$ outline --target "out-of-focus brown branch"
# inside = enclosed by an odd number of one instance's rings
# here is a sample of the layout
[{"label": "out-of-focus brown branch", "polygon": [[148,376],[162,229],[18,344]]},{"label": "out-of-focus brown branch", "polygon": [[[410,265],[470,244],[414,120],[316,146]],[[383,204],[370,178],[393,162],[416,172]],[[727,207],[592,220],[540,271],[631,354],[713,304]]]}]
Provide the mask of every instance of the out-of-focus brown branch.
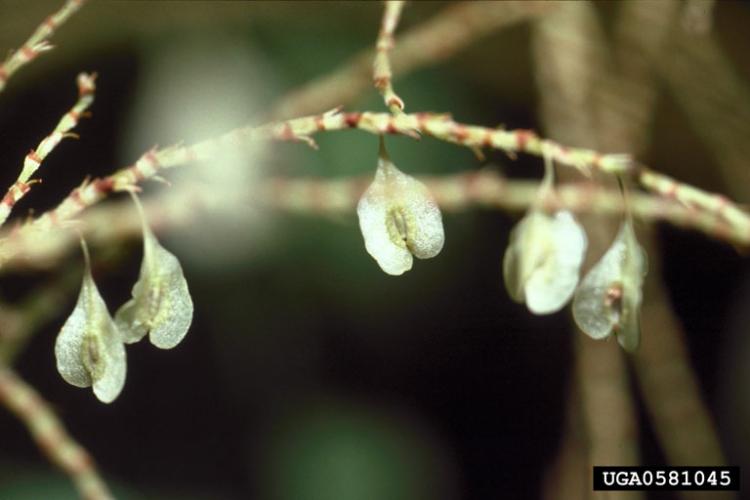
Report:
[{"label": "out-of-focus brown branch", "polygon": [[[704,405],[690,361],[679,322],[669,305],[668,295],[661,277],[660,255],[658,245],[652,230],[644,230],[642,234],[642,243],[650,256],[649,277],[645,282],[644,301],[641,319],[644,333],[642,344],[634,357],[636,374],[659,441],[670,463],[677,465],[708,463],[720,465],[724,460],[711,417]],[[626,147],[625,140],[633,140],[632,146],[645,148],[649,138],[647,132],[655,102],[655,81],[658,71],[667,59],[680,58],[679,51],[670,50],[669,36],[678,31],[679,7],[678,2],[660,2],[654,5],[634,2],[622,5],[622,17],[619,23],[617,40],[620,65],[617,71],[625,85],[617,85],[607,100],[598,102],[601,107],[611,106],[610,115],[612,119],[600,130],[611,136],[610,142],[615,146]],[[701,498],[701,494],[682,492],[683,498]],[[620,122],[620,130],[609,124]],[[641,111],[628,111],[635,107]]]},{"label": "out-of-focus brown branch", "polygon": [[661,60],[658,67],[679,104],[684,110],[693,128],[708,146],[718,161],[721,176],[732,195],[746,201],[750,200],[750,140],[750,90],[747,82],[743,81],[713,35],[695,36],[676,30],[669,55]]},{"label": "out-of-focus brown branch", "polygon": [[[661,262],[658,245],[651,230],[642,231],[644,248],[649,253],[649,272],[652,277],[645,282],[643,307],[641,313],[641,325],[644,332],[640,348],[633,357],[636,374],[646,408],[661,447],[669,463],[675,465],[725,465],[725,460],[711,415],[704,404],[698,382],[692,368],[681,325],[672,308],[667,291],[661,278]],[[706,492],[694,491],[683,491],[678,494],[685,500],[703,500]],[[714,492],[710,498],[718,500],[735,498],[731,492]]]},{"label": "out-of-focus brown branch", "polygon": [[715,0],[686,0],[683,10],[681,21],[682,28],[688,33],[701,35],[709,33],[712,29],[714,9],[716,4]]},{"label": "out-of-focus brown branch", "polygon": [[[660,280],[646,280],[645,297],[642,312],[642,325],[644,332],[641,348],[635,353],[634,361],[646,406],[669,462],[678,465],[723,465],[725,460],[717,438],[713,421],[703,404],[697,380],[691,368],[681,325],[671,309],[669,296]],[[652,251],[648,271],[656,276],[660,276],[661,264],[658,253]]]},{"label": "out-of-focus brown branch", "polygon": [[[584,2],[566,3],[555,13],[536,22],[533,33],[534,67],[541,100],[541,116],[548,133],[562,137],[566,140],[599,148],[595,94],[602,76],[610,71],[601,26],[592,5]],[[592,465],[637,465],[640,461],[637,420],[623,352],[615,341],[595,341],[579,332],[575,336],[575,388],[570,389],[570,398],[577,394],[581,405],[580,422],[584,439],[565,439],[553,469],[567,470],[575,467],[576,463],[565,463],[581,455],[585,455],[585,473],[589,474],[584,498],[597,498],[590,489]],[[581,219],[589,239],[589,260],[598,259],[609,245],[614,231],[612,220],[595,213]],[[636,499],[642,496],[639,492],[610,492],[613,499]],[[574,492],[565,492],[565,499],[582,498]],[[568,432],[574,432],[575,421],[568,421]],[[560,171],[561,180],[569,177],[568,171]]]},{"label": "out-of-focus brown branch", "polygon": [[590,460],[587,447],[587,437],[584,431],[585,426],[581,420],[582,416],[581,400],[578,384],[574,381],[569,391],[563,433],[557,456],[554,461],[545,472],[543,482],[541,499],[546,500],[583,500],[590,496],[591,487]]},{"label": "out-of-focus brown branch", "polygon": [[[449,58],[472,43],[494,31],[550,12],[557,8],[556,2],[524,1],[508,1],[504,2],[462,2],[448,7],[434,17],[400,36],[398,45],[393,51],[390,58],[392,72],[402,75]],[[366,50],[352,58],[335,71],[312,81],[281,99],[269,113],[273,119],[283,119],[306,114],[316,113],[336,106],[349,104],[371,85],[373,50]]]},{"label": "out-of-focus brown branch", "polygon": [[599,76],[599,82],[595,89],[599,148],[606,149],[627,147],[630,154],[639,155],[644,152],[652,133],[653,112],[657,96],[655,66],[660,63],[680,6],[677,1],[666,0],[647,5],[641,2],[624,2],[618,5],[612,53],[612,63],[608,71]]},{"label": "out-of-focus brown branch", "polygon": [[[636,356],[636,371],[660,441],[672,464],[693,463],[698,456],[711,463],[722,464],[723,460],[711,420],[701,401],[676,319],[667,305],[666,294],[659,276],[658,253],[650,231],[642,239],[657,265],[651,267],[644,294],[646,298],[642,312],[643,342]],[[666,42],[677,17],[677,5],[673,2],[650,4],[633,2],[621,4],[616,26],[614,67],[587,67],[587,74],[598,74],[597,90],[591,102],[595,103],[599,124],[595,147],[603,145],[629,151],[643,150],[649,138],[648,129],[655,100],[654,85],[656,66],[665,54]],[[573,57],[578,47],[580,65],[595,58],[579,49],[584,43],[578,38],[575,45],[564,39],[549,47],[561,49],[561,57]],[[551,94],[548,106],[558,112],[560,133],[565,125],[565,106],[557,100],[561,95]],[[561,61],[555,66],[564,69],[576,68]],[[570,105],[568,119],[574,119],[575,107]],[[579,27],[573,32],[579,34],[586,32]],[[583,358],[587,355],[585,351],[578,351]],[[569,74],[568,82],[572,83],[573,74]],[[601,47],[601,43],[591,42],[596,47]],[[627,436],[623,436],[627,443],[632,442]],[[598,353],[592,360],[600,361]],[[578,87],[571,92],[583,92]]]},{"label": "out-of-focus brown branch", "polygon": [[[623,352],[619,345],[611,339],[607,341],[594,340],[582,334],[576,336],[576,377],[581,393],[583,421],[587,436],[588,454],[587,472],[591,474],[593,465],[638,465],[640,461],[638,425]],[[634,491],[626,492],[610,492],[606,498],[617,499],[631,499],[642,498],[641,492]]]},{"label": "out-of-focus brown branch", "polygon": [[89,454],[67,432],[63,424],[54,413],[47,402],[28,384],[9,368],[0,365],[0,402],[25,425],[40,449],[54,464],[71,477],[82,498],[88,500],[107,500],[113,497],[98,472]]}]

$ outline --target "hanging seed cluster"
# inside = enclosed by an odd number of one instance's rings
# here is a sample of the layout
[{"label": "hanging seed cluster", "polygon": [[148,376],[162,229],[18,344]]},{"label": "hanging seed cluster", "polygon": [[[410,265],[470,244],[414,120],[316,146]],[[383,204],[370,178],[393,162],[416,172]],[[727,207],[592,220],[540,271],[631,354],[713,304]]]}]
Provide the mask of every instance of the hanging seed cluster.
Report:
[{"label": "hanging seed cluster", "polygon": [[160,244],[148,226],[140,203],[135,195],[131,193],[142,220],[143,234],[143,257],[139,278],[132,290],[132,298],[118,309],[113,319],[92,277],[90,260],[86,244],[82,241],[85,259],[85,268],[81,290],[75,308],[64,324],[56,340],[55,353],[57,368],[64,380],[77,387],[92,387],[95,396],[105,404],[115,400],[123,389],[127,370],[125,345],[139,341],[148,335],[151,343],[160,349],[170,349],[178,345],[185,336],[192,321],[193,305],[182,269],[177,258]]},{"label": "hanging seed cluster", "polygon": [[[647,258],[636,238],[629,209],[618,235],[610,247],[581,281],[580,269],[584,261],[588,243],[585,231],[570,211],[562,209],[548,214],[544,206],[555,206],[549,199],[556,197],[552,157],[545,154],[545,174],[535,202],[511,232],[509,245],[503,259],[503,275],[506,288],[512,299],[527,306],[530,312],[539,315],[556,313],[573,300],[573,316],[578,327],[591,338],[600,339],[614,335],[625,350],[637,349],[640,339],[639,312],[642,300],[642,287],[647,268]],[[424,184],[399,170],[390,160],[381,137],[379,159],[374,180],[359,200],[357,212],[367,252],[374,258],[383,271],[391,275],[400,275],[412,268],[413,257],[424,259],[435,257],[442,250],[445,239],[440,209]]]}]

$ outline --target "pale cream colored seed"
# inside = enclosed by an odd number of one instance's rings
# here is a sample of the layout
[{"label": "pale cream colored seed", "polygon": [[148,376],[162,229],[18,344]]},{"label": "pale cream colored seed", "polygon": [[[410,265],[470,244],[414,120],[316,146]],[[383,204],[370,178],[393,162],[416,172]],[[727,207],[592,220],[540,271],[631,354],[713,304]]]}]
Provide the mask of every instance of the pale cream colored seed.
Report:
[{"label": "pale cream colored seed", "polygon": [[105,362],[101,354],[101,348],[98,336],[87,331],[83,336],[81,352],[81,361],[93,380],[95,381],[101,378],[105,370],[104,362]]},{"label": "pale cream colored seed", "polygon": [[414,238],[411,238],[411,229],[414,223],[412,215],[400,206],[396,206],[388,209],[386,216],[386,225],[390,240],[395,244],[402,248],[411,248],[410,241]]}]

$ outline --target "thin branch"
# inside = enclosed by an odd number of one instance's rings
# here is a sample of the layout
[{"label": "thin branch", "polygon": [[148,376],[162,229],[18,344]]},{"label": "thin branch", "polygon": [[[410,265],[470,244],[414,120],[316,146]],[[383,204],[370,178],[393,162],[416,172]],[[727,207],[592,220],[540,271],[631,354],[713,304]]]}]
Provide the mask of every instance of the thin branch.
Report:
[{"label": "thin branch", "polygon": [[[361,195],[372,179],[368,176],[330,179],[273,177],[248,188],[244,202],[263,208],[315,216],[334,216],[353,212]],[[498,209],[517,213],[526,210],[538,197],[539,182],[533,181],[509,180],[490,170],[483,170],[449,176],[420,178],[428,187],[442,209],[447,212],[457,212],[478,208]],[[664,221],[679,227],[700,231],[713,238],[724,239],[738,246],[750,246],[750,233],[734,234],[725,221],[709,213],[694,211],[675,201],[641,193],[633,193],[630,199],[633,217],[648,222]],[[14,267],[49,267],[77,244],[77,235],[71,231],[55,231],[50,227],[40,235],[17,230],[6,235],[2,252],[13,257],[4,263],[3,271]],[[93,243],[105,244],[140,235],[141,227],[128,201],[99,205],[83,213],[77,225]],[[556,196],[547,199],[545,208],[552,211],[564,208],[579,214],[593,213],[616,216],[624,214],[624,205],[618,190],[605,188],[593,182],[576,182],[557,187]],[[191,223],[198,212],[216,210],[223,201],[220,197],[197,197],[186,193],[185,200],[166,205],[158,200],[146,201],[145,206],[151,225],[157,230],[167,227],[180,227]]]},{"label": "thin branch", "polygon": [[[591,169],[623,174],[631,174],[646,187],[668,199],[674,199],[696,211],[695,218],[725,239],[744,243],[750,235],[750,217],[722,196],[709,194],[642,167],[635,168],[626,155],[603,155],[593,150],[570,148],[539,137],[530,130],[504,130],[457,123],[450,116],[423,113],[394,116],[387,113],[341,113],[334,110],[320,115],[300,118],[260,126],[235,129],[221,136],[187,146],[174,146],[163,149],[153,149],[145,154],[133,165],[124,168],[107,177],[86,181],[55,208],[13,231],[15,238],[37,240],[36,245],[54,245],[45,233],[76,217],[80,212],[104,199],[110,192],[135,189],[142,180],[156,177],[160,171],[197,160],[210,159],[227,148],[246,147],[255,140],[272,140],[304,142],[313,146],[312,134],[324,131],[335,131],[356,128],[374,134],[399,134],[417,137],[419,133],[473,148],[488,147],[505,151],[510,154],[522,152],[538,155],[549,154],[559,163],[577,168],[585,172]],[[4,263],[17,257],[13,249],[19,247],[6,242],[0,250],[0,260]]]},{"label": "thin branch", "polygon": [[71,110],[64,115],[52,132],[40,142],[36,150],[31,150],[25,157],[23,168],[17,180],[9,189],[7,193],[0,202],[0,227],[6,221],[16,203],[30,190],[32,184],[28,181],[41,165],[44,160],[65,137],[77,137],[69,131],[78,124],[79,119],[84,116],[87,109],[94,101],[95,83],[96,74],[80,73],[77,78],[77,82],[79,94],[78,100]]},{"label": "thin branch", "polygon": [[78,11],[83,4],[85,0],[67,0],[61,9],[46,19],[34,32],[24,45],[10,55],[0,66],[0,93],[3,90],[7,82],[16,71],[34,59],[41,53],[52,49],[53,47],[48,41],[59,27],[69,19],[74,13]]},{"label": "thin branch", "polygon": [[[529,208],[538,197],[539,182],[509,180],[489,170],[484,170],[451,176],[421,178],[442,209],[448,211],[462,211],[476,206],[520,212]],[[263,183],[259,188],[257,195],[260,202],[267,206],[286,211],[313,214],[336,214],[352,212],[371,179],[367,177],[340,179],[281,178],[277,177]],[[700,231],[713,238],[723,238],[727,236],[728,226],[722,219],[692,210],[679,203],[648,194],[633,193],[630,200],[633,217],[645,221],[666,221],[676,226]],[[556,189],[556,196],[546,199],[544,208],[551,211],[567,209],[577,213],[594,213],[604,215],[622,215],[626,209],[618,189],[604,188],[592,182],[579,182],[562,185]],[[742,245],[750,245],[750,234],[736,234],[743,239]],[[735,245],[740,243],[736,240],[731,240]]]},{"label": "thin branch", "polygon": [[82,498],[89,500],[104,500],[113,498],[106,485],[100,476],[90,456],[83,447],[68,434],[63,424],[51,409],[49,404],[29,385],[11,369],[0,366],[0,399],[7,409],[23,422],[41,450],[50,461],[70,476]]},{"label": "thin branch", "polygon": [[376,53],[373,65],[373,83],[383,97],[386,105],[394,115],[404,111],[404,102],[395,92],[392,85],[392,73],[389,55],[395,44],[394,35],[404,4],[404,0],[386,0],[381,26],[376,45]]},{"label": "thin branch", "polygon": [[[538,21],[534,26],[533,37],[535,75],[540,95],[543,123],[550,134],[561,136],[570,141],[587,144],[597,148],[601,146],[601,133],[596,123],[597,113],[596,88],[610,71],[608,54],[605,49],[603,28],[593,6],[583,2],[568,2],[559,11]],[[625,356],[617,342],[594,340],[579,332],[575,337],[576,388],[571,388],[569,397],[580,402],[580,416],[585,439],[585,457],[588,467],[587,495],[579,498],[600,498],[590,490],[591,465],[603,464],[634,465],[640,464],[639,428],[634,400],[628,378]],[[582,218],[588,239],[590,257],[602,255],[611,241],[612,226],[616,221],[605,219],[602,211],[594,211],[591,217]],[[613,492],[612,499],[638,499],[644,496],[642,492]],[[560,179],[570,178],[570,172],[560,172]],[[610,199],[623,198],[612,191]],[[570,424],[568,431],[576,432],[576,428]],[[559,456],[560,464],[568,457]]]},{"label": "thin branch", "polygon": [[[724,464],[725,460],[711,415],[704,403],[699,382],[692,368],[683,328],[670,306],[671,300],[662,280],[652,279],[646,281],[644,295],[649,298],[644,302],[642,312],[642,328],[652,334],[643,336],[641,348],[634,354],[635,367],[646,407],[669,463],[677,465]],[[649,251],[649,273],[657,276],[661,275],[661,260],[659,251]],[[701,498],[697,495],[689,498]]]}]

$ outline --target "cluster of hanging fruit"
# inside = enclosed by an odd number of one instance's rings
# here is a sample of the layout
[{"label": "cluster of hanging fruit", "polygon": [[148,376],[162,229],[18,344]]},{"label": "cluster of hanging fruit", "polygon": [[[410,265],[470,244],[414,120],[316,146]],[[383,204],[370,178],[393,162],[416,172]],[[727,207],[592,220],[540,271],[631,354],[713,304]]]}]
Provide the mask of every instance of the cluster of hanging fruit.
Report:
[{"label": "cluster of hanging fruit", "polygon": [[[636,239],[631,216],[627,208],[625,219],[612,245],[579,283],[580,269],[586,254],[587,238],[584,230],[569,210],[560,210],[550,214],[543,209],[547,197],[554,196],[554,172],[551,159],[545,155],[545,175],[535,201],[528,212],[512,231],[503,262],[503,271],[506,288],[513,299],[526,305],[532,313],[540,315],[558,312],[573,298],[573,317],[580,329],[593,338],[599,339],[614,335],[625,349],[631,351],[637,348],[640,339],[639,318],[643,279],[647,270],[647,258]],[[413,256],[423,259],[434,257],[442,250],[445,238],[439,207],[424,184],[399,170],[388,157],[381,137],[379,160],[374,180],[359,201],[357,212],[367,251],[387,274],[400,275],[412,268]]]},{"label": "cluster of hanging fruit", "polygon": [[[582,227],[568,209],[547,213],[544,208],[547,197],[554,196],[554,173],[551,159],[545,156],[545,175],[535,202],[512,231],[503,262],[503,271],[506,288],[513,299],[526,305],[532,313],[540,315],[558,312],[573,298],[573,317],[580,329],[593,338],[599,339],[614,335],[625,349],[634,350],[640,341],[639,312],[642,299],[642,284],[647,268],[646,256],[636,239],[629,210],[612,245],[579,283],[579,275],[587,247],[587,237]],[[113,401],[123,389],[126,375],[125,344],[135,343],[148,335],[152,344],[163,349],[175,347],[185,336],[192,320],[193,306],[181,267],[176,257],[161,246],[148,226],[138,198],[131,192],[142,221],[144,253],[140,276],[132,291],[132,299],[119,308],[113,320],[91,276],[89,255],[84,240],[82,244],[86,264],[81,291],[75,308],[58,335],[55,347],[58,371],[67,382],[77,387],[92,387],[97,398],[106,403]],[[440,209],[425,185],[399,170],[390,160],[381,137],[378,165],[374,180],[359,200],[357,212],[367,251],[387,274],[400,275],[411,269],[414,257],[425,259],[435,257],[443,249],[445,238]]]},{"label": "cluster of hanging fruit", "polygon": [[132,290],[132,298],[118,309],[113,319],[92,278],[90,260],[85,240],[81,240],[85,261],[85,269],[80,293],[75,308],[64,324],[56,339],[55,350],[57,368],[64,380],[77,387],[92,387],[97,398],[106,404],[115,400],[124,386],[126,375],[126,360],[125,345],[139,341],[148,335],[152,344],[161,349],[172,349],[184,338],[192,321],[193,305],[181,267],[176,257],[160,245],[148,226],[141,206],[135,194],[131,193],[142,221],[144,253],[139,278]]}]

